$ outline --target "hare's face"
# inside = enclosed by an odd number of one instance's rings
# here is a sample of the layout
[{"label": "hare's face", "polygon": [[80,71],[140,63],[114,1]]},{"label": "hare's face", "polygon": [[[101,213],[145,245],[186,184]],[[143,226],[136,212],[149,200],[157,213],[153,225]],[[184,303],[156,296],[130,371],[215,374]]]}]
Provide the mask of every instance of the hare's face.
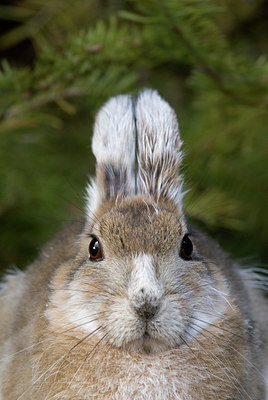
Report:
[{"label": "hare's face", "polygon": [[114,346],[134,351],[157,352],[169,349],[190,341],[203,326],[220,317],[225,308],[225,303],[219,296],[216,283],[209,264],[199,261],[196,249],[192,249],[186,226],[180,214],[153,204],[138,197],[119,202],[112,209],[97,217],[94,224],[88,227],[82,240],[84,258],[79,261],[80,265],[75,271],[73,280],[68,287],[73,294],[68,309],[69,318],[75,322],[79,317],[84,318],[82,326],[88,333],[95,332],[99,337]]}]

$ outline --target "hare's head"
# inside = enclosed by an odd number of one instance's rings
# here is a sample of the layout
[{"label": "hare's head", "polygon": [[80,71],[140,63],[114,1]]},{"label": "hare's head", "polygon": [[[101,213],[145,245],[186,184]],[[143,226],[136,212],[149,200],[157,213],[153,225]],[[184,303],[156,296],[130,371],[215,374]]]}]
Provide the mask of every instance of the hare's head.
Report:
[{"label": "hare's head", "polygon": [[228,307],[228,288],[214,265],[201,258],[182,211],[182,178],[179,173],[181,161],[179,126],[174,111],[155,91],[144,90],[135,101],[129,96],[118,96],[108,101],[98,113],[95,124],[92,147],[97,161],[96,179],[92,181],[87,190],[87,221],[81,240],[81,250],[69,286],[72,290],[72,297],[66,310],[69,319],[74,322],[82,319],[81,329],[96,335],[113,346],[135,351],[157,352],[166,350],[189,342],[207,325],[222,318]]}]

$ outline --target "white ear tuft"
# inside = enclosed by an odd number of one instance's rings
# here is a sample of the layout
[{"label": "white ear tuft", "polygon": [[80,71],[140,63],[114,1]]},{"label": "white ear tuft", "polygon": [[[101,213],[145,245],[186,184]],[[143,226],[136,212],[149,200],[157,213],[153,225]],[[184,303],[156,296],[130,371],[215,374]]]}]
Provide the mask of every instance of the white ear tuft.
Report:
[{"label": "white ear tuft", "polygon": [[138,140],[138,172],[137,181],[139,193],[145,194],[151,197],[157,202],[160,200],[173,202],[181,211],[181,195],[182,178],[178,173],[179,168],[182,156],[180,149],[182,142],[180,139],[178,122],[174,111],[167,102],[162,99],[156,91],[148,90],[144,90],[138,97],[136,105],[136,120]]},{"label": "white ear tuft", "polygon": [[103,197],[103,193],[101,193],[101,189],[99,189],[97,184],[96,179],[91,179],[88,183],[86,187],[85,194],[86,205],[85,212],[87,219],[92,221],[92,217],[94,221],[95,216],[95,212],[101,202]]},{"label": "white ear tuft", "polygon": [[95,212],[96,208],[103,203],[120,195],[124,196],[134,194],[135,188],[135,141],[136,143],[135,123],[133,109],[133,103],[131,97],[126,95],[121,95],[112,98],[101,108],[96,117],[92,142],[92,149],[97,161],[96,174],[96,180],[89,185],[87,191],[87,212]]}]

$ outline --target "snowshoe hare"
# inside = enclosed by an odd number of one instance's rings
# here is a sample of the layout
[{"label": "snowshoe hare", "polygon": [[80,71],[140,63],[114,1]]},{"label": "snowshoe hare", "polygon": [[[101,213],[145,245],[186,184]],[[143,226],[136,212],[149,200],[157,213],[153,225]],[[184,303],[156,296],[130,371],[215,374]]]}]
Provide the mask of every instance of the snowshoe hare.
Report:
[{"label": "snowshoe hare", "polygon": [[84,223],[74,223],[65,228],[43,248],[39,257],[26,271],[7,275],[1,286],[0,305],[0,400],[88,400],[92,399],[153,400],[267,400],[267,312],[261,294],[251,286],[247,275],[236,267],[214,241],[188,225],[182,209],[182,176],[178,174],[181,162],[179,127],[174,111],[155,91],[145,90],[134,100],[125,94],[109,100],[98,113],[95,124],[92,146],[97,162],[96,177],[87,188],[86,217]]}]

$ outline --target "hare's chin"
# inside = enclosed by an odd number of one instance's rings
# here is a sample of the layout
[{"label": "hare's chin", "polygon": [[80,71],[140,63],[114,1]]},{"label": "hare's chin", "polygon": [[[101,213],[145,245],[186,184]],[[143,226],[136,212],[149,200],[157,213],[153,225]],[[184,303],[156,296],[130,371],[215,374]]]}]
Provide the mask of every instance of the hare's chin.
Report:
[{"label": "hare's chin", "polygon": [[126,350],[133,352],[150,353],[158,353],[170,350],[171,347],[175,347],[161,340],[150,337],[146,332],[143,337],[132,341],[130,341],[125,344],[124,343],[123,349]]}]

